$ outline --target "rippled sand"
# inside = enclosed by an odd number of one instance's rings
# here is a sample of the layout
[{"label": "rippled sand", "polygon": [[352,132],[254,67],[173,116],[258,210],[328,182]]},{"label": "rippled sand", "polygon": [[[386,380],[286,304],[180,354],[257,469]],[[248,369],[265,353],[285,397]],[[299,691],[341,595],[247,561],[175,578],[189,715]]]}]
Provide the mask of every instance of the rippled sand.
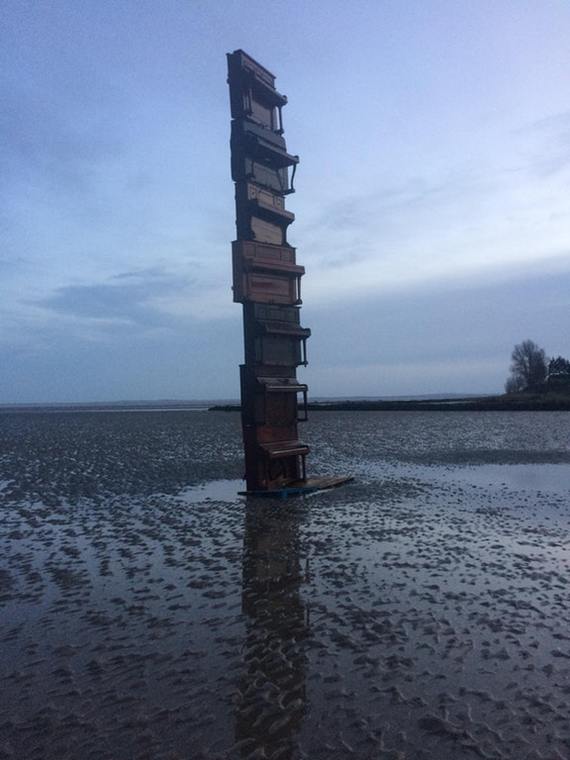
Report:
[{"label": "rippled sand", "polygon": [[228,413],[135,413],[0,415],[0,759],[281,758],[570,758],[570,413],[315,413],[305,432],[313,448],[309,469],[317,474],[354,473],[356,481],[339,489],[289,501],[247,502],[237,495],[241,466],[239,415]]}]

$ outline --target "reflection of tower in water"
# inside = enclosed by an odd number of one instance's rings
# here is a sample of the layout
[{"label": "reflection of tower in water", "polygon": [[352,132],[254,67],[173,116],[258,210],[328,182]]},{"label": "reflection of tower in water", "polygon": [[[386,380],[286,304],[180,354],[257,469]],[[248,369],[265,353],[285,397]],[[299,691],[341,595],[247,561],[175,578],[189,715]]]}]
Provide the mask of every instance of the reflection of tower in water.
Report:
[{"label": "reflection of tower in water", "polygon": [[261,749],[263,757],[288,758],[294,754],[296,738],[305,710],[305,665],[304,642],[308,628],[300,592],[302,577],[299,552],[298,517],[294,508],[266,504],[246,507],[243,564],[243,610],[247,618],[243,673],[240,683],[236,716],[236,739],[245,758]]}]

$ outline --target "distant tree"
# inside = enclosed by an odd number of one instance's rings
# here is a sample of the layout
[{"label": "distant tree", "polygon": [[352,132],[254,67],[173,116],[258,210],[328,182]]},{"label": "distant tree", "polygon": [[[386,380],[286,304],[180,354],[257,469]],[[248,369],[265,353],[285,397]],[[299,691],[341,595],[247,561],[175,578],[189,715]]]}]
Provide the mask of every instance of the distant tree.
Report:
[{"label": "distant tree", "polygon": [[522,391],[523,389],[519,379],[512,376],[510,376],[507,380],[505,384],[505,390],[507,394],[510,394]]},{"label": "distant tree", "polygon": [[553,375],[570,375],[570,361],[566,359],[559,355],[558,357],[551,359],[548,366],[548,373],[549,377]]},{"label": "distant tree", "polygon": [[548,388],[561,389],[570,387],[570,361],[560,356],[551,359],[548,365]]},{"label": "distant tree", "polygon": [[537,391],[543,389],[547,376],[547,358],[545,352],[531,340],[527,340],[515,345],[511,355],[510,375],[505,386],[506,393],[525,391]]}]

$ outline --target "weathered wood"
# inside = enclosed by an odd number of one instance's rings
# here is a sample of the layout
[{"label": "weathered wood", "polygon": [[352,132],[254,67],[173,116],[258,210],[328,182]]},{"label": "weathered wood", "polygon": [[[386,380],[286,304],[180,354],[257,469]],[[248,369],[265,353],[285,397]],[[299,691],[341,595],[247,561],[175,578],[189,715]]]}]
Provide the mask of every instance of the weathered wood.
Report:
[{"label": "weathered wood", "polygon": [[294,496],[304,495],[341,486],[353,480],[353,476],[333,476],[329,477],[314,477],[292,482],[286,486],[282,488],[270,490],[251,490],[239,492],[239,495],[244,495],[250,497],[268,497],[285,499]]},{"label": "weathered wood", "polygon": [[[285,198],[293,189],[289,182],[299,159],[288,152],[283,134],[281,110],[288,100],[275,89],[275,76],[239,49],[228,56],[228,78],[231,106],[231,156],[232,178],[236,184],[236,241],[232,243],[233,279],[233,299],[243,305],[245,362],[241,369],[241,403],[247,486],[250,491],[271,491],[305,479],[305,458],[310,448],[298,438],[298,422],[306,418],[306,386],[297,382],[296,367],[306,363],[306,341],[311,331],[301,327],[298,306],[301,302],[300,282],[305,269],[297,264],[295,248],[287,244],[287,230],[295,216],[285,208]],[[302,395],[302,413],[299,420],[298,394]]]},{"label": "weathered wood", "polygon": [[285,197],[294,191],[293,180],[299,157],[288,152],[283,133],[282,109],[288,99],[275,89],[275,76],[240,49],[228,55],[228,77],[232,118],[230,146],[232,178],[235,183],[236,218],[236,240],[232,243],[233,299],[243,305],[245,361],[240,370],[242,428],[245,456],[245,475],[248,493],[288,494],[309,492],[342,484],[351,478],[306,478],[305,460],[310,448],[299,440],[298,423],[307,420],[307,386],[297,382],[296,367],[307,364],[306,343],[311,331],[300,326],[301,279],[306,271],[296,261],[296,249],[287,242],[288,228],[295,216],[285,208]]}]

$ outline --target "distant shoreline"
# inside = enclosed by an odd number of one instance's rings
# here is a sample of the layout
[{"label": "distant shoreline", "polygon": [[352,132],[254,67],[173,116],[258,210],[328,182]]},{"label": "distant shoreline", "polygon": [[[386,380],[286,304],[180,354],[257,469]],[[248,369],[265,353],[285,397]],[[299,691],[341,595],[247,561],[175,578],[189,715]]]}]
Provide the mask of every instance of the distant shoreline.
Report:
[{"label": "distant shoreline", "polygon": [[128,413],[201,412],[208,411],[211,406],[207,403],[202,404],[192,403],[162,404],[159,402],[148,404],[127,403],[123,404],[106,404],[102,403],[88,404],[22,404],[0,405],[0,414],[4,413],[9,414],[28,413],[49,414],[64,413],[68,414],[77,413]]},{"label": "distant shoreline", "polygon": [[[460,398],[429,400],[394,400],[390,401],[370,400],[313,402],[308,404],[308,410],[312,412],[333,411],[436,411],[441,412],[514,411],[570,411],[570,396],[566,395],[544,394],[540,395],[518,394],[470,398]],[[235,404],[211,406],[208,411],[240,411],[240,406]]]},{"label": "distant shoreline", "polygon": [[[522,411],[570,411],[570,394],[546,393],[544,394],[524,394],[435,398],[397,399],[329,399],[309,402],[308,409],[312,412],[341,411],[431,411],[435,412]],[[43,414],[72,413],[169,413],[214,411],[233,412],[241,411],[238,402],[192,401],[166,401],[151,402],[115,402],[52,404],[12,404],[0,405],[0,414],[37,413]]]}]

